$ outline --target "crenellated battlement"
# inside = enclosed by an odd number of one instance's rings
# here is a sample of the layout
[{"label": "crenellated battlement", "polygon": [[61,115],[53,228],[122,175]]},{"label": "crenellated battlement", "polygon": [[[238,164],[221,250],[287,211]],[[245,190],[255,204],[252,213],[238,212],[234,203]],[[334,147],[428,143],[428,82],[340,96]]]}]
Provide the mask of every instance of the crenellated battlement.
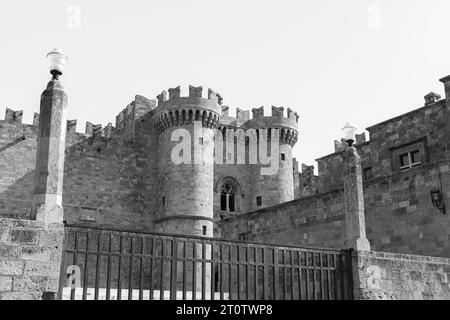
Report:
[{"label": "crenellated battlement", "polygon": [[6,108],[5,117],[5,121],[11,123],[22,123],[23,111],[24,110],[17,111],[11,110],[13,109]]},{"label": "crenellated battlement", "polygon": [[163,91],[156,97],[158,102],[158,107],[171,100],[178,99],[197,98],[201,98],[210,100],[215,102],[220,105],[222,105],[223,99],[221,95],[213,90],[209,88],[207,92],[207,98],[203,98],[203,86],[196,87],[189,84],[189,94],[186,98],[181,96],[181,86],[180,86],[166,90]]},{"label": "crenellated battlement", "polygon": [[155,111],[154,121],[158,134],[173,126],[190,124],[194,121],[201,121],[204,127],[215,128],[219,125],[220,118],[222,113],[222,99],[221,95],[209,88],[207,98],[203,98],[203,86],[196,87],[189,85],[189,94],[186,98],[181,96],[181,87],[171,88],[157,96],[158,106]]}]

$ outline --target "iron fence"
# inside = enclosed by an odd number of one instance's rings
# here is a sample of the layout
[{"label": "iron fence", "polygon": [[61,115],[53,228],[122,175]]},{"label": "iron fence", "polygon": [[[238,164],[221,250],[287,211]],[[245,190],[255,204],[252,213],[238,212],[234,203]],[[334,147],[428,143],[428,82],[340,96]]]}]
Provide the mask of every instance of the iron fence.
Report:
[{"label": "iron fence", "polygon": [[339,300],[352,299],[351,260],[349,251],[292,247],[197,237],[160,234],[67,225],[65,229],[64,254],[61,270],[60,298],[64,300],[169,300]]}]

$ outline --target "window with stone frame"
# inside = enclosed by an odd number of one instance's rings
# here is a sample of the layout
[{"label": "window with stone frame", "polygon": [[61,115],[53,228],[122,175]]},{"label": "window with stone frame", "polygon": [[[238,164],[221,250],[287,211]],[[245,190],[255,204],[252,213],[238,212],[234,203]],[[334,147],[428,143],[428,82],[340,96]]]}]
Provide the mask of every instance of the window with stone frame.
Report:
[{"label": "window with stone frame", "polygon": [[224,182],[221,187],[220,194],[220,205],[221,211],[232,212],[236,212],[236,205],[237,189],[238,189],[236,185],[233,181],[229,180],[228,181],[224,181]]},{"label": "window with stone frame", "polygon": [[428,157],[427,144],[426,138],[423,138],[391,149],[392,162],[394,171],[405,171],[419,166],[423,164],[428,162]]}]

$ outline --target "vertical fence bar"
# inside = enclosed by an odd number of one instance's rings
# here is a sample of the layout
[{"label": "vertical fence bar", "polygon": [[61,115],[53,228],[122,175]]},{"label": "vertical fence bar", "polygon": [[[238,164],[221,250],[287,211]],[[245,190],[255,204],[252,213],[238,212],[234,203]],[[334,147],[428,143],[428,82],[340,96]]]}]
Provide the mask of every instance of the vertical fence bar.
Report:
[{"label": "vertical fence bar", "polygon": [[269,274],[268,267],[268,262],[269,248],[263,248],[262,254],[263,262],[263,278],[264,300],[269,300],[269,279],[268,272]]},{"label": "vertical fence bar", "polygon": [[206,290],[206,262],[205,264],[206,258],[206,243],[202,241],[201,243],[202,249],[202,264],[201,262],[202,270],[202,286],[201,288],[202,300],[205,300]]},{"label": "vertical fence bar", "polygon": [[100,278],[100,271],[101,255],[102,251],[101,244],[102,233],[100,233],[98,234],[97,253],[96,270],[95,285],[95,289],[94,300],[98,300],[98,296],[100,283],[99,284]]},{"label": "vertical fence bar", "polygon": [[170,299],[172,300],[176,300],[177,298],[177,267],[178,243],[176,239],[172,239],[172,256],[171,267],[170,286]]},{"label": "vertical fence bar", "polygon": [[197,285],[196,280],[197,282],[196,276],[197,258],[197,253],[196,255],[197,248],[196,241],[193,241],[193,274],[192,278],[193,282],[192,287],[192,300],[196,300],[196,289]]},{"label": "vertical fence bar", "polygon": [[306,300],[309,300],[309,295],[310,290],[309,279],[310,279],[309,274],[309,264],[308,259],[309,255],[307,251],[304,252],[305,260],[305,286]]},{"label": "vertical fence bar", "polygon": [[313,276],[312,280],[312,284],[313,300],[317,300],[316,276],[315,259],[315,253],[313,250],[312,255],[312,276]]},{"label": "vertical fence bar", "polygon": [[279,272],[278,267],[279,269],[278,262],[278,249],[279,248],[275,247],[273,249],[273,255],[274,269],[273,280],[274,296],[274,300],[278,300],[279,288]]},{"label": "vertical fence bar", "polygon": [[107,267],[107,274],[106,293],[106,300],[110,300],[111,279],[111,271],[112,265],[111,267],[112,259],[112,234],[109,234],[108,257],[107,255],[108,262]]},{"label": "vertical fence bar", "polygon": [[343,274],[343,266],[342,251],[339,255],[339,261],[337,269],[337,273],[339,281],[339,290],[340,300],[345,300],[345,291],[344,282],[345,280]]},{"label": "vertical fence bar", "polygon": [[339,271],[338,269],[339,265],[338,260],[338,256],[336,253],[332,256],[334,256],[334,267],[333,274],[334,292],[335,300],[339,300],[340,299],[339,282],[338,284]]},{"label": "vertical fence bar", "polygon": [[322,300],[324,299],[323,288],[324,290],[323,275],[323,264],[322,253],[318,253],[319,259],[319,275],[320,287],[319,285],[320,291],[320,300]]},{"label": "vertical fence bar", "polygon": [[183,288],[182,299],[185,300],[186,300],[186,294],[187,288],[186,290],[187,282],[187,255],[186,257],[187,249],[186,251],[187,241],[185,240],[183,240]]},{"label": "vertical fence bar", "polygon": [[259,272],[258,274],[259,265],[257,257],[258,248],[256,247],[254,247],[254,255],[255,269],[254,276],[255,274],[254,291],[254,300],[259,300],[258,290],[259,278]]},{"label": "vertical fence bar", "polygon": [[[79,234],[78,236],[78,231],[75,231],[75,238],[74,249],[73,264],[74,266],[78,266],[78,240]],[[74,285],[72,285],[71,288],[71,293],[70,300],[75,300],[75,291],[76,289]]]},{"label": "vertical fence bar", "polygon": [[149,300],[153,300],[154,296],[154,292],[153,283],[154,282],[153,275],[155,268],[156,245],[156,239],[155,237],[151,237],[150,236],[149,241],[151,241],[151,255],[149,273],[149,281],[150,285],[149,290]]},{"label": "vertical fence bar", "polygon": [[82,300],[86,300],[87,291],[88,285],[88,261],[89,241],[90,235],[88,231],[86,231],[86,235],[87,239],[86,244],[85,258],[84,265],[83,287]]},{"label": "vertical fence bar", "polygon": [[249,255],[249,251],[250,249],[248,245],[246,247],[246,255],[245,257],[246,261],[245,268],[246,278],[246,300],[251,300],[249,299],[250,293],[250,274],[249,269],[251,265],[250,266]]},{"label": "vertical fence bar", "polygon": [[223,274],[223,262],[224,264],[223,257],[223,244],[220,244],[220,259],[219,263],[220,269],[220,300],[224,300],[224,287],[223,283],[224,279]]},{"label": "vertical fence bar", "polygon": [[290,254],[291,268],[291,300],[294,300],[294,275],[295,271],[294,266],[294,250],[290,250]]},{"label": "vertical fence bar", "polygon": [[214,242],[211,242],[211,259],[210,257],[211,265],[211,281],[210,285],[211,295],[211,300],[215,300],[215,285],[216,279],[215,275],[214,250]]},{"label": "vertical fence bar", "polygon": [[286,300],[287,292],[287,270],[286,255],[286,250],[282,250],[281,252],[282,254],[283,272],[283,300]]},{"label": "vertical fence bar", "polygon": [[130,244],[130,263],[129,272],[128,295],[128,300],[132,300],[133,298],[133,279],[134,281],[133,272],[133,266],[134,258],[133,254],[134,246],[134,238],[132,235],[130,238],[131,243]]},{"label": "vertical fence bar", "polygon": [[326,253],[327,261],[327,268],[328,266],[327,273],[327,288],[328,286],[327,295],[328,300],[332,300],[331,287],[331,265],[332,267],[331,260],[331,254]]},{"label": "vertical fence bar", "polygon": [[118,287],[117,300],[122,300],[122,289],[121,272],[121,268],[123,243],[123,237],[121,233],[120,235],[119,255],[118,272]]},{"label": "vertical fence bar", "polygon": [[161,245],[161,255],[160,274],[160,300],[164,300],[164,264],[165,248],[164,244],[166,239],[162,238]]},{"label": "vertical fence bar", "polygon": [[232,245],[230,244],[228,245],[229,251],[229,257],[228,255],[229,261],[229,300],[232,300]]},{"label": "vertical fence bar", "polygon": [[140,237],[141,241],[141,245],[140,262],[140,273],[139,292],[139,300],[143,300],[144,280],[144,263],[145,243],[144,239],[145,240],[144,236],[142,236]]},{"label": "vertical fence bar", "polygon": [[238,244],[236,248],[237,250],[237,255],[236,259],[237,265],[237,294],[238,300],[241,300],[240,283],[240,244]]}]

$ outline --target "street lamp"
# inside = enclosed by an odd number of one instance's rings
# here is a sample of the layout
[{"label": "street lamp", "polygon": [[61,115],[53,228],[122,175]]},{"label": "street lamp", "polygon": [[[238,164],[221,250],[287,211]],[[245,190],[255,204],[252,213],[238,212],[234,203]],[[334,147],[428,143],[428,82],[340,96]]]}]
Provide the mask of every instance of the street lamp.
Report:
[{"label": "street lamp", "polygon": [[355,141],[355,133],[357,129],[357,128],[353,126],[349,123],[347,123],[343,128],[342,130],[344,134],[344,138],[346,141],[349,147],[351,147]]},{"label": "street lamp", "polygon": [[52,75],[54,80],[58,80],[60,75],[62,75],[64,70],[65,65],[68,60],[68,56],[60,49],[59,48],[55,48],[47,54],[47,59],[48,57],[49,63],[50,72]]}]

